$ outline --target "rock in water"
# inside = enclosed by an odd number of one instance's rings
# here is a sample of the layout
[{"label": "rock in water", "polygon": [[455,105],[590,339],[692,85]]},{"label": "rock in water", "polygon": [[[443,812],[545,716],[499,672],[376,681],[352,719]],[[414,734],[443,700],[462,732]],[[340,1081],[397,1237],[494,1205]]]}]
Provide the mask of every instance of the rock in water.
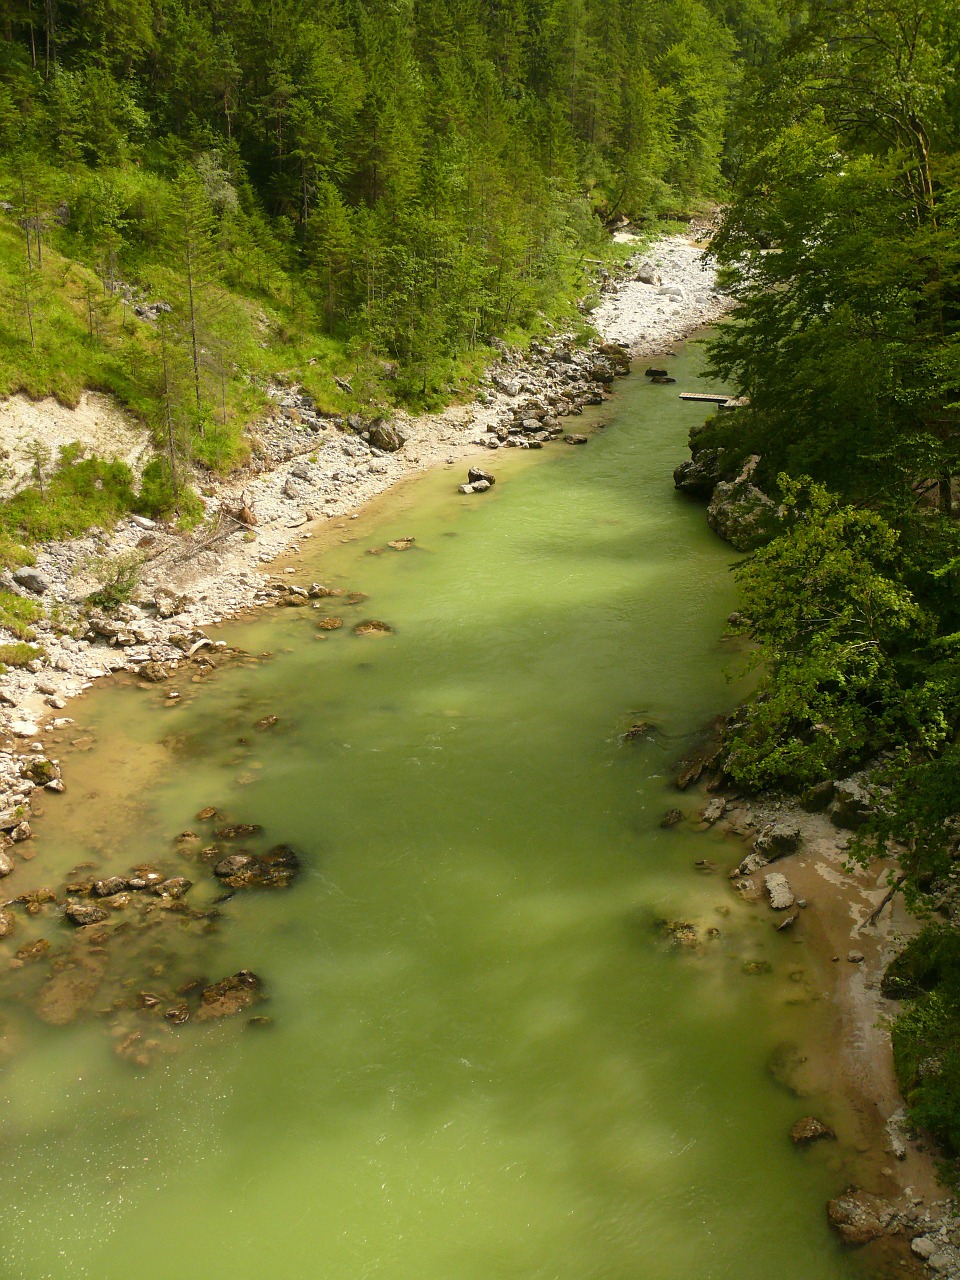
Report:
[{"label": "rock in water", "polygon": [[753,550],[769,542],[779,529],[780,519],[777,505],[751,481],[760,459],[757,455],[752,455],[735,481],[717,483],[707,511],[708,524],[722,538],[741,551]]},{"label": "rock in water", "polygon": [[794,895],[785,876],[779,873],[772,873],[765,876],[764,880],[771,907],[775,910],[785,910],[793,906],[795,901]]},{"label": "rock in water", "polygon": [[832,1139],[836,1137],[835,1131],[815,1116],[805,1116],[798,1120],[792,1127],[790,1131],[790,1140],[796,1145],[801,1146],[825,1139]]},{"label": "rock in water", "polygon": [[468,482],[474,485],[480,481],[485,481],[491,487],[496,483],[495,478],[492,474],[478,467],[470,467],[468,471]]},{"label": "rock in water", "polygon": [[257,975],[248,970],[243,970],[218,982],[204,989],[201,995],[201,1003],[195,1019],[200,1021],[234,1015],[250,1005],[260,997],[261,982]]},{"label": "rock in water", "polygon": [[856,1187],[851,1187],[840,1196],[828,1202],[827,1207],[828,1221],[846,1244],[857,1246],[863,1245],[881,1236],[894,1215],[894,1209],[889,1203]]},{"label": "rock in water", "polygon": [[108,912],[91,903],[69,902],[65,910],[65,917],[75,926],[82,927],[103,922],[109,918]]}]

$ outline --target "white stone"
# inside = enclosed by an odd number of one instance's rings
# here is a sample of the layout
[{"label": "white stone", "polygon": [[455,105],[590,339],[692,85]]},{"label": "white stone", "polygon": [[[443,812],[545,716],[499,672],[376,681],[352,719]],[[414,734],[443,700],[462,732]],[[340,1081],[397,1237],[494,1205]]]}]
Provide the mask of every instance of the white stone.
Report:
[{"label": "white stone", "polygon": [[14,721],[10,724],[10,730],[16,737],[25,738],[35,738],[39,731],[37,725],[31,722],[22,720]]}]

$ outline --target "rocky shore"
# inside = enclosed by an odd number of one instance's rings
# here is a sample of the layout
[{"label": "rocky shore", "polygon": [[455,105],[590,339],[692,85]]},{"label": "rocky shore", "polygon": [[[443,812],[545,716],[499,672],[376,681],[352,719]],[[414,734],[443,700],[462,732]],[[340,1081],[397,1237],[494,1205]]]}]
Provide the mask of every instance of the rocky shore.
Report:
[{"label": "rocky shore", "polygon": [[[630,355],[668,350],[671,342],[716,318],[729,303],[715,291],[712,271],[700,263],[702,249],[686,237],[666,237],[626,261],[619,274],[602,279],[601,303],[590,316],[601,337],[582,349],[565,333],[520,352],[503,347],[475,402],[430,415],[341,420],[321,414],[296,386],[273,386],[271,411],[250,433],[252,461],[241,474],[203,486],[206,520],[191,537],[133,515],[111,530],[92,530],[80,538],[39,547],[34,567],[0,575],[4,587],[44,606],[46,616],[34,629],[43,656],[0,677],[0,878],[12,873],[18,860],[17,845],[30,838],[29,799],[36,789],[63,790],[59,763],[46,757],[45,731],[68,728],[67,703],[101,677],[124,671],[158,682],[188,662],[210,662],[216,649],[203,630],[249,607],[281,603],[290,596],[290,581],[268,573],[265,567],[337,518],[351,518],[363,504],[413,472],[504,447],[564,447],[586,439],[566,429],[568,419],[605,399],[615,378],[628,372]],[[52,446],[79,437],[96,443],[97,401],[83,401],[81,424],[60,406],[42,425],[43,406],[29,406],[30,431],[41,430]],[[88,600],[116,566],[128,566],[138,581],[128,600],[109,612],[90,608]],[[23,424],[8,401],[0,425],[21,435]],[[111,442],[127,434],[113,420],[105,438]]]},{"label": "rocky shore", "polygon": [[[887,968],[918,924],[889,890],[897,866],[892,858],[877,857],[864,866],[852,857],[851,841],[869,816],[871,801],[865,775],[856,774],[819,785],[801,799],[784,795],[743,796],[729,787],[722,770],[721,726],[717,724],[705,746],[678,765],[675,782],[689,803],[666,814],[661,825],[672,828],[683,822],[728,834],[735,852],[728,873],[731,891],[769,917],[770,928],[802,946],[823,1005],[824,1044],[798,1052],[799,1076],[788,1083],[799,1099],[814,1092],[834,1098],[845,1118],[847,1148],[857,1151],[858,1185],[849,1187],[826,1205],[828,1220],[845,1245],[907,1248],[916,1267],[956,1280],[960,1275],[960,1207],[938,1182],[935,1143],[911,1125],[895,1077],[889,1026],[901,1007],[882,984]],[[819,1117],[806,1116],[788,1136],[798,1147],[837,1136]],[[696,871],[724,871],[713,863],[700,862]]]}]

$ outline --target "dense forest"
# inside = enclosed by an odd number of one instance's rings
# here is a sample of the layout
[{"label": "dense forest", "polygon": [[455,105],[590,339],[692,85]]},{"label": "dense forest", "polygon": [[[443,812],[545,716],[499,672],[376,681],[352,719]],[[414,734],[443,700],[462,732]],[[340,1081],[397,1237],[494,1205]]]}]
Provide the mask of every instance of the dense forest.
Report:
[{"label": "dense forest", "polygon": [[728,481],[756,455],[755,479],[780,503],[779,536],[754,551],[740,569],[746,629],[756,642],[762,686],[735,726],[727,767],[741,786],[799,791],[815,807],[831,780],[859,770],[873,816],[859,833],[854,852],[867,861],[880,843],[891,842],[901,864],[893,883],[929,923],[887,977],[888,993],[911,998],[893,1033],[898,1072],[915,1115],[960,1154],[960,527],[956,518],[960,463],[960,112],[960,12],[955,4],[926,5],[922,0],[812,4],[765,65],[750,68],[738,110],[743,143],[732,178],[732,199],[712,249],[741,305],[711,346],[714,366],[750,398],[749,409],[716,417],[696,440]]},{"label": "dense forest", "polygon": [[[238,0],[4,0],[0,7],[0,189],[9,217],[0,221],[1,391],[54,392],[69,401],[85,383],[111,388],[192,461],[223,470],[240,459],[244,446],[239,427],[262,402],[262,378],[282,369],[333,410],[366,403],[435,404],[451,396],[482,362],[490,335],[527,335],[551,320],[577,318],[572,303],[587,286],[590,263],[610,250],[603,223],[620,214],[653,223],[720,191],[730,105],[745,64],[761,56],[777,23],[763,0],[724,6],[713,0]],[[130,311],[160,301],[157,324],[145,328]]]}]

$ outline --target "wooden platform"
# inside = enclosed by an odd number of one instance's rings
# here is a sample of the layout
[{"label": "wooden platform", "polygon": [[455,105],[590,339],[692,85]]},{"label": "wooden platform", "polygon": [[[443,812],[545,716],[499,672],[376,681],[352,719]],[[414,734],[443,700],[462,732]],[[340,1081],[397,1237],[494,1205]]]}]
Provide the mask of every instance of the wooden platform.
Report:
[{"label": "wooden platform", "polygon": [[722,410],[732,410],[743,407],[749,404],[749,397],[732,398],[722,394],[693,393],[687,392],[679,394],[679,398],[686,402],[712,404],[716,405]]}]

